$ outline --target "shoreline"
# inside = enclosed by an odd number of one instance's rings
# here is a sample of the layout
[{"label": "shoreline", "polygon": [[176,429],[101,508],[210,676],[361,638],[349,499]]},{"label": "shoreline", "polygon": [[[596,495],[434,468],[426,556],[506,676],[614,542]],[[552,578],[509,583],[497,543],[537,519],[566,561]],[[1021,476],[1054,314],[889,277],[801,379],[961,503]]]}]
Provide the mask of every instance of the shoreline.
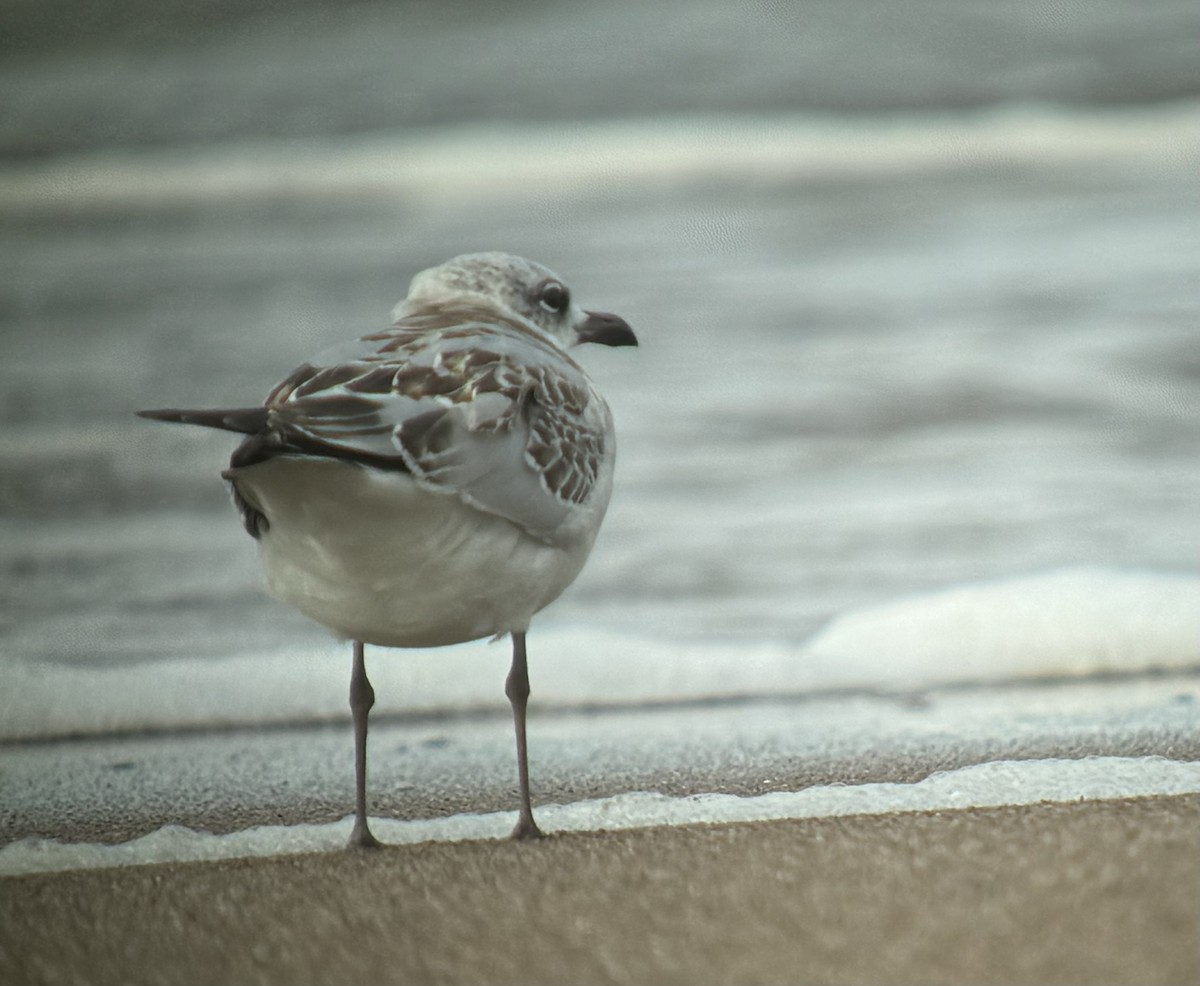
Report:
[{"label": "shoreline", "polygon": [[[1156,784],[1142,768],[1118,775],[1095,758],[1167,757],[1177,769],[1200,769],[1200,680],[1195,674],[1157,678],[928,693],[919,703],[890,697],[847,696],[802,703],[791,700],[697,708],[635,709],[530,717],[530,750],[536,806],[568,806],[646,791],[681,799],[704,795],[814,797],[818,787],[846,796],[848,788],[892,784],[920,786],[935,774],[965,770],[980,798],[909,804],[919,809],[1012,803],[1018,789],[1031,801],[1184,793],[1200,785]],[[353,739],[347,722],[314,728],[135,737],[8,747],[3,756],[6,812],[0,820],[0,845],[31,837],[73,843],[123,843],[173,825],[221,836],[263,826],[326,824],[344,818],[353,806]],[[401,717],[372,725],[369,807],[372,816],[417,822],[514,810],[516,790],[511,723],[502,719],[413,721]],[[994,788],[973,775],[983,764],[1010,761],[1069,761],[1072,776],[1048,787],[1001,775]],[[867,810],[888,812],[908,802],[906,794],[863,790]],[[833,809],[817,805],[804,815],[831,814]]]},{"label": "shoreline", "polygon": [[1098,982],[1179,983],[1200,978],[1200,794],[1163,797],[558,834],[536,844],[489,841],[392,846],[378,852],[342,852],[40,874],[0,879],[0,979],[12,982],[512,982]]},{"label": "shoreline", "polygon": [[[1083,758],[1003,760],[977,763],[951,770],[931,772],[917,781],[854,784],[828,783],[790,791],[772,791],[755,795],[703,792],[679,796],[644,790],[567,803],[541,803],[535,809],[544,834],[590,832],[873,815],[1175,796],[1200,793],[1200,762],[1178,761],[1156,756],[1135,758],[1092,756]],[[265,858],[334,852],[344,847],[355,819],[345,814],[330,821],[256,825],[225,831],[168,823],[135,839],[117,842],[84,842],[32,836],[0,846],[0,878],[41,873],[243,858]],[[433,842],[456,843],[506,838],[517,818],[514,809],[419,818],[371,817],[372,828],[385,847]]]}]

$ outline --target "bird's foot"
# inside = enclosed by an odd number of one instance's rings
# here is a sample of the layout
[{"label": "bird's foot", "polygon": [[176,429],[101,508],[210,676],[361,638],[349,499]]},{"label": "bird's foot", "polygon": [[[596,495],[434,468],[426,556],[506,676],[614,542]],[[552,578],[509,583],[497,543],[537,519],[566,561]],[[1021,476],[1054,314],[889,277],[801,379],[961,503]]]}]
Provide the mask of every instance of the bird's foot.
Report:
[{"label": "bird's foot", "polygon": [[382,848],[384,844],[375,838],[365,823],[356,822],[348,841],[347,848],[351,850],[366,849],[375,849]]},{"label": "bird's foot", "polygon": [[532,841],[546,837],[531,816],[522,815],[509,836],[512,841]]}]

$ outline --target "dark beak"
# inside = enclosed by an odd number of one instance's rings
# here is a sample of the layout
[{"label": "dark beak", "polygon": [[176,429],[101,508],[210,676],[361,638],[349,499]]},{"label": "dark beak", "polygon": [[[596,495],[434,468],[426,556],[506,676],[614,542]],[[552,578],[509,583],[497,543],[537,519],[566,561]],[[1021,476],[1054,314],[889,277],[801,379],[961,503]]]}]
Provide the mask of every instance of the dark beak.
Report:
[{"label": "dark beak", "polygon": [[585,312],[587,318],[575,328],[579,343],[595,343],[612,347],[623,346],[638,346],[638,341],[633,331],[626,321],[617,315],[601,312]]}]

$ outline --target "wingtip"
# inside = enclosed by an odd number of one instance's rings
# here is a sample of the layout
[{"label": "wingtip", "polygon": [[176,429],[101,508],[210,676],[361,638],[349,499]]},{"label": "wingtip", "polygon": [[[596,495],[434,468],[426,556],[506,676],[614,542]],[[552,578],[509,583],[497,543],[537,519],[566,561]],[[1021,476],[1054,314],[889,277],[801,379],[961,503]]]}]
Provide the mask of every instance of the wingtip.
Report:
[{"label": "wingtip", "polygon": [[264,428],[267,422],[268,408],[261,406],[251,408],[229,409],[200,409],[196,410],[167,408],[138,410],[134,413],[141,418],[152,420],[195,425],[246,434],[252,434]]}]

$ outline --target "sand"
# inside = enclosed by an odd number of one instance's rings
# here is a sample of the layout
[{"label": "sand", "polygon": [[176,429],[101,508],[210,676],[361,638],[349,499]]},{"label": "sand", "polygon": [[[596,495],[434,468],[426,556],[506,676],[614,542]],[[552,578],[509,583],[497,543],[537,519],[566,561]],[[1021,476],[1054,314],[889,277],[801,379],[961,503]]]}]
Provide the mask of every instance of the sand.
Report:
[{"label": "sand", "polygon": [[0,981],[7,983],[892,983],[1200,983],[1200,795],[1174,797],[561,835],[531,845],[503,842],[433,843],[377,851],[139,867],[18,877],[0,881]]}]

